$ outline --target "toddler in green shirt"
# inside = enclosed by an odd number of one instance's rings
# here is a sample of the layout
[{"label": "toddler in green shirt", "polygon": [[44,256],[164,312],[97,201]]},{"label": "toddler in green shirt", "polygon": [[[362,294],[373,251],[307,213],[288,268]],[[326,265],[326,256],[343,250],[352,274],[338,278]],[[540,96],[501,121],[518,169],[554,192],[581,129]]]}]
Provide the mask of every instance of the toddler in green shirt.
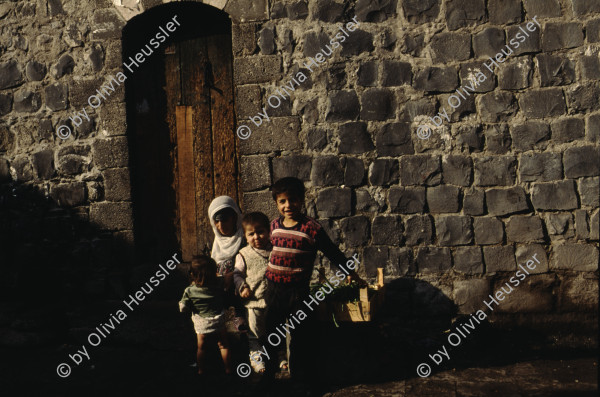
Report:
[{"label": "toddler in green shirt", "polygon": [[224,287],[221,278],[217,277],[217,266],[215,261],[210,257],[202,255],[192,257],[189,274],[191,281],[191,285],[185,289],[179,307],[181,312],[190,312],[197,336],[197,356],[198,374],[203,375],[207,368],[207,352],[212,344],[217,342],[225,365],[225,374],[231,374],[231,361],[225,325],[224,304]]}]

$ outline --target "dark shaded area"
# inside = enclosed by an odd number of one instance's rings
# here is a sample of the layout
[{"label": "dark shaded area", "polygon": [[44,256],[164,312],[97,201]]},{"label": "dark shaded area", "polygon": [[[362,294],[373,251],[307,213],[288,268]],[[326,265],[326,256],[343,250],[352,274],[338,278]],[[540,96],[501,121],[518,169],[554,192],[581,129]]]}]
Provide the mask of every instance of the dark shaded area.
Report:
[{"label": "dark shaded area", "polygon": [[[132,56],[142,47],[146,45],[151,38],[150,34],[158,30],[158,26],[164,26],[175,14],[181,25],[171,34],[165,43],[161,44],[161,48],[175,41],[184,41],[205,35],[231,32],[231,20],[226,13],[214,7],[191,1],[182,1],[154,7],[131,19],[123,30],[123,55]],[[156,26],[156,29],[149,29],[150,26]]]},{"label": "dark shaded area", "polygon": [[[120,296],[127,288],[126,281],[132,258],[131,247],[124,241],[107,232],[100,230],[89,222],[89,207],[62,207],[56,204],[42,185],[25,184],[11,182],[0,185],[0,237],[2,244],[0,251],[0,298],[4,301],[35,302],[36,306],[56,302],[61,299],[75,301],[86,298]],[[36,292],[38,287],[43,291],[43,298]]]},{"label": "dark shaded area", "polygon": [[[225,379],[214,373],[212,386],[200,384],[190,364],[194,362],[195,337],[190,318],[177,312],[176,301],[180,296],[172,296],[167,300],[156,299],[165,288],[162,283],[151,296],[129,312],[121,299],[111,300],[89,299],[67,287],[62,298],[51,301],[20,300],[9,304],[0,304],[0,352],[2,356],[0,388],[25,396],[29,390],[37,392],[42,389],[47,396],[82,395],[90,396],[121,395],[182,395],[194,391],[201,395],[241,395],[302,396],[307,389],[286,379],[278,379],[267,389],[256,377]],[[479,371],[493,370],[497,366],[535,360],[564,360],[595,356],[593,334],[590,330],[550,329],[546,324],[538,329],[519,327],[497,327],[484,321],[459,346],[449,349],[450,361],[445,360],[440,366],[434,366],[428,356],[447,344],[447,336],[456,315],[456,306],[440,290],[421,280],[403,278],[386,284],[386,302],[377,319],[369,323],[340,323],[337,328],[332,321],[321,323],[311,340],[314,351],[314,364],[321,376],[324,393],[355,385],[365,390],[392,382],[406,381],[417,388],[408,395],[429,395],[427,391],[453,389],[451,385],[419,378],[414,370],[419,363],[428,362],[436,373],[454,368],[475,368]],[[108,320],[120,308],[128,315],[98,346],[91,347],[87,337]],[[125,294],[134,294],[152,273],[153,269],[144,274],[126,274],[137,281],[128,284]],[[235,366],[248,359],[238,335],[231,334],[236,354]],[[180,291],[185,282],[178,273],[163,282]],[[63,380],[55,372],[60,363],[71,364],[72,374]],[[84,345],[91,360],[81,357],[81,364],[75,365],[69,357],[81,349]],[[495,383],[486,380],[478,383],[474,390],[491,390],[484,395],[494,395]],[[560,342],[561,338],[579,340],[579,348]],[[67,273],[55,272],[58,279],[64,278],[64,285],[69,285]],[[568,394],[557,391],[555,395],[588,396],[587,392]],[[86,226],[93,233],[93,226],[80,222],[80,227]],[[49,207],[47,211],[70,211]],[[587,333],[590,343],[581,342]],[[361,396],[363,392],[343,394]],[[550,382],[549,378],[538,381]]]},{"label": "dark shaded area", "polygon": [[[195,338],[190,319],[178,313],[176,303],[187,281],[178,273],[172,274],[132,311],[125,310],[127,317],[113,332],[96,347],[90,347],[87,338],[99,326],[110,320],[110,315],[125,307],[123,299],[137,291],[158,268],[158,263],[141,267],[126,266],[132,247],[125,242],[103,233],[90,223],[83,208],[58,207],[52,199],[32,186],[11,183],[0,185],[0,210],[3,247],[1,254],[0,353],[3,358],[0,370],[3,390],[33,390],[45,390],[46,395],[87,394],[182,394],[199,387],[191,364],[194,360]],[[314,364],[322,375],[322,381],[330,391],[352,385],[372,385],[389,381],[418,380],[415,370],[419,363],[428,362],[435,373],[453,368],[486,368],[532,360],[571,359],[596,356],[594,319],[587,314],[562,314],[567,320],[552,327],[542,320],[539,326],[515,326],[518,321],[506,321],[507,327],[482,322],[459,346],[449,349],[450,361],[444,360],[440,366],[434,366],[428,356],[449,343],[447,337],[456,313],[455,304],[439,290],[423,280],[404,278],[387,283],[386,302],[377,319],[370,323],[340,323],[339,329],[331,322],[321,323],[312,340],[315,351]],[[250,378],[250,384],[218,381],[219,385],[251,395],[256,379]],[[77,366],[68,358],[84,345],[92,358]],[[273,387],[272,396],[289,389],[300,390],[289,381],[279,380]],[[57,377],[56,366],[64,362],[72,364],[72,375],[65,379]],[[247,357],[238,341],[236,364]],[[573,323],[591,325],[573,329],[567,319],[573,315]]]}]

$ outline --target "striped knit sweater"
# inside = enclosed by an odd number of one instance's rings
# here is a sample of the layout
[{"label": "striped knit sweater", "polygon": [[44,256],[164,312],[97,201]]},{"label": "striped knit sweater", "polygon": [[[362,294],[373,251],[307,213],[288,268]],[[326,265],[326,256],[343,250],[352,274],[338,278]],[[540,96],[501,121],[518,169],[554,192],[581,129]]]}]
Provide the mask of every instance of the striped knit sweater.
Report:
[{"label": "striped knit sweater", "polygon": [[272,221],[271,226],[271,241],[273,248],[266,273],[266,278],[276,283],[309,283],[313,269],[317,250],[321,250],[331,262],[336,265],[345,263],[346,259],[339,249],[330,239],[317,221],[307,216],[303,216],[294,227],[285,227],[281,217]]}]

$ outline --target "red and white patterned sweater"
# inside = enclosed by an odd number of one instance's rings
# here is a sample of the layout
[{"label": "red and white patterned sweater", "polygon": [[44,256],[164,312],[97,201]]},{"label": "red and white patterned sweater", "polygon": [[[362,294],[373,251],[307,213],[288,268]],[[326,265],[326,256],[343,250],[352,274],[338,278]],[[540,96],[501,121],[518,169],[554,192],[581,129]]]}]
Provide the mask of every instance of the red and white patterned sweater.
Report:
[{"label": "red and white patterned sweater", "polygon": [[321,250],[331,262],[336,265],[345,263],[346,259],[344,255],[328,236],[321,225],[315,220],[307,216],[303,216],[296,225],[288,228],[283,225],[283,218],[277,218],[271,222],[271,242],[273,247],[266,273],[266,278],[276,283],[285,283],[310,282],[316,256],[317,250]]}]

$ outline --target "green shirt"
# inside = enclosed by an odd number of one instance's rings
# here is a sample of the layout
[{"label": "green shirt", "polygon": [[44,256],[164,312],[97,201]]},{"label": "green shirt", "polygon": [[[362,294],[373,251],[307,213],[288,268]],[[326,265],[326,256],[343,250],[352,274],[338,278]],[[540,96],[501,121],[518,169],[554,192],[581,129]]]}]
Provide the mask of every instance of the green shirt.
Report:
[{"label": "green shirt", "polygon": [[180,302],[180,310],[184,311],[185,308],[202,317],[213,317],[218,315],[223,311],[224,307],[223,297],[224,293],[222,284],[221,282],[214,286],[210,286],[200,287],[193,284],[185,289],[183,296]]}]

